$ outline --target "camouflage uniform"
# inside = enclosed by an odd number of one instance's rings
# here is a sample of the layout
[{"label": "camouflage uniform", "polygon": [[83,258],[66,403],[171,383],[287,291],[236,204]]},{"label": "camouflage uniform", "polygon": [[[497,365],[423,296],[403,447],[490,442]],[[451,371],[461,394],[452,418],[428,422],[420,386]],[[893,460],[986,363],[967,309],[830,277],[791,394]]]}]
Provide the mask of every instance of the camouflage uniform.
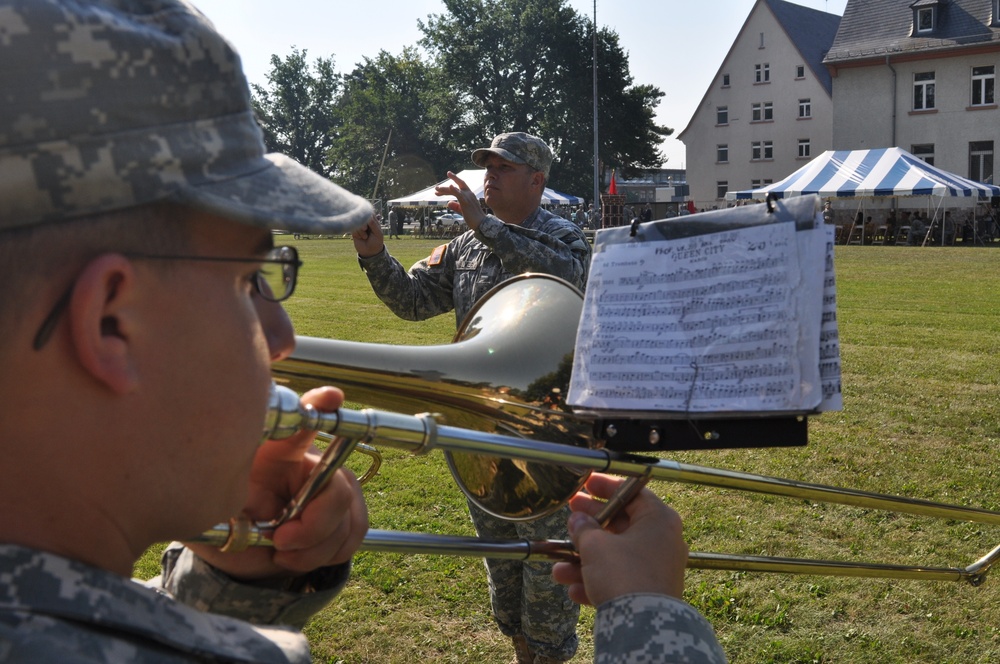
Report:
[{"label": "camouflage uniform", "polygon": [[581,290],[585,287],[592,249],[582,230],[566,220],[539,207],[520,226],[508,224],[488,214],[476,231],[468,230],[444,246],[439,259],[434,259],[437,253],[413,265],[408,272],[385,250],[371,257],[358,259],[377,296],[398,316],[407,320],[423,320],[454,310],[457,324],[461,322],[471,308],[491,288],[514,276],[527,272],[547,273],[564,279]]},{"label": "camouflage uniform", "polygon": [[[541,272],[561,277],[582,290],[585,286],[591,257],[591,247],[580,227],[540,207],[520,225],[507,224],[488,214],[475,231],[469,230],[410,268],[409,273],[385,250],[369,258],[358,258],[376,294],[396,315],[409,320],[423,320],[454,309],[457,324],[487,291],[513,276],[527,272]],[[559,660],[567,660],[576,652],[579,608],[569,600],[566,589],[551,580],[551,564],[487,559],[492,609],[499,628],[506,636],[524,635],[534,653]],[[470,514],[480,536],[495,538],[567,539],[568,506],[546,518],[531,522],[508,522],[492,517],[470,503]]]},{"label": "camouflage uniform", "polygon": [[684,662],[688,664],[723,664],[727,661],[710,625],[698,611],[683,601],[663,595],[634,594],[617,598],[600,606],[595,621],[595,664],[654,662]]},{"label": "camouflage uniform", "polygon": [[191,551],[176,544],[166,550],[163,558],[164,574],[145,584],[59,556],[14,545],[0,545],[0,661],[7,662],[295,662],[310,662],[309,645],[299,630],[308,618],[328,603],[348,581],[349,565],[323,568],[297,580],[294,591],[239,583],[201,561]]}]

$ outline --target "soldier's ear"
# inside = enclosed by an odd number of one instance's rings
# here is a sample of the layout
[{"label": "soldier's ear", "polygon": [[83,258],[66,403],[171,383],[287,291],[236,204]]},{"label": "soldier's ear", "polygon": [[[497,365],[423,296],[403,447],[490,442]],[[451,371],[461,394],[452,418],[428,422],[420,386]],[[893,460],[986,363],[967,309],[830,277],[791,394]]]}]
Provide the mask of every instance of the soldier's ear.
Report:
[{"label": "soldier's ear", "polygon": [[128,259],[118,254],[105,254],[92,260],[78,276],[68,310],[71,346],[80,365],[97,381],[116,393],[123,394],[137,386],[138,378],[131,335],[136,326],[136,276],[132,265]]}]

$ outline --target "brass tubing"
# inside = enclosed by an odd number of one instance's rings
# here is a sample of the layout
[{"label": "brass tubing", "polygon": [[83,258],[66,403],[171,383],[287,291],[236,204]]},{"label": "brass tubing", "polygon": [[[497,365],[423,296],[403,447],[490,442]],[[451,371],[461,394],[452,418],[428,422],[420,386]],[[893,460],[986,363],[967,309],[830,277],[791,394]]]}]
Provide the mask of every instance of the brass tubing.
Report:
[{"label": "brass tubing", "polygon": [[[712,553],[690,552],[686,567],[694,569],[744,571],[812,575],[933,581],[965,581],[977,586],[981,584],[987,571],[1000,555],[1000,545],[988,555],[966,568],[932,567],[879,564]],[[470,537],[447,536],[372,529],[367,533],[360,550],[364,551],[403,554],[438,555],[541,561],[576,561],[578,556],[571,542],[554,540],[533,541],[523,540],[487,540]]]},{"label": "brass tubing", "polygon": [[378,424],[374,440],[384,445],[411,450],[439,449],[443,451],[483,454],[568,466],[626,476],[642,476],[648,472],[653,479],[739,490],[859,507],[996,525],[1000,525],[1000,512],[910,498],[873,493],[681,463],[601,449],[580,448],[439,425],[435,439],[418,444],[413,440],[417,432],[424,433],[423,425],[415,417],[380,411],[367,411],[363,416],[351,411],[341,410],[333,433],[348,438],[368,431],[369,418],[374,417]]},{"label": "brass tubing", "polygon": [[[313,430],[339,437],[349,444],[353,441],[370,441],[420,454],[437,448],[445,452],[488,455],[629,476],[687,483],[926,516],[1000,525],[1000,512],[826,486],[699,466],[600,449],[581,448],[441,425],[428,415],[410,415],[374,410],[355,411],[343,409],[328,415],[300,405],[296,394],[287,388],[275,387],[268,437],[284,437],[300,430]],[[966,568],[935,568],[704,553],[690,553],[688,567],[699,568],[865,577],[935,580],[965,580],[977,586],[1000,555],[999,546]],[[570,542],[494,541],[372,530],[365,539],[361,550],[527,559],[567,560],[576,558]],[[249,546],[270,545],[269,533],[276,525],[276,521],[253,523],[237,518],[228,524],[221,524],[203,534],[200,540],[235,551]],[[304,487],[300,495],[317,490],[325,479],[318,473],[315,487]]]}]

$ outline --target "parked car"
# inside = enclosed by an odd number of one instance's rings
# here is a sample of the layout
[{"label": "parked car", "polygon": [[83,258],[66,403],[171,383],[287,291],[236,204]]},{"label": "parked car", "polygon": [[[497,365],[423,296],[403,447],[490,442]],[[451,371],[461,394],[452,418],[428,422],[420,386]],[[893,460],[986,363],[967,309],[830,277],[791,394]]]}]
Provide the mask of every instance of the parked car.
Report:
[{"label": "parked car", "polygon": [[434,222],[440,221],[442,225],[446,227],[448,226],[464,224],[464,217],[457,213],[450,212],[440,215]]}]

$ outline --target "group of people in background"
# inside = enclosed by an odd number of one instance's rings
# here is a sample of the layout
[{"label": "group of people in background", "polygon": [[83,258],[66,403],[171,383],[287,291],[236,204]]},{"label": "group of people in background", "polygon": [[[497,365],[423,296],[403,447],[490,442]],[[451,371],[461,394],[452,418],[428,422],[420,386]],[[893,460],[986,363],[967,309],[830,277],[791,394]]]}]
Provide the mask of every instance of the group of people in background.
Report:
[{"label": "group of people in background", "polygon": [[847,210],[835,211],[828,200],[824,205],[823,212],[824,222],[837,226],[836,243],[841,244],[928,246],[950,246],[959,242],[980,244],[994,241],[1000,237],[995,216],[988,210],[969,208],[961,211],[953,210],[928,211],[917,209],[901,209],[873,210],[868,215],[858,209],[853,215]]}]

